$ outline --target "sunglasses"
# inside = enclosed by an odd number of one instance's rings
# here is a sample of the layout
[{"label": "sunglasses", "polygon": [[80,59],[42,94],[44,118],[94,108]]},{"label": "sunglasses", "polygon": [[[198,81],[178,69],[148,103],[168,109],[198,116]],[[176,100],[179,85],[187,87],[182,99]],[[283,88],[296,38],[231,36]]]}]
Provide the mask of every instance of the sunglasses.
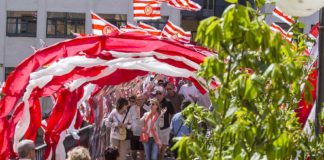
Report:
[{"label": "sunglasses", "polygon": [[149,106],[156,105],[158,104],[149,102],[148,104]]},{"label": "sunglasses", "polygon": [[156,92],[155,96],[156,95],[162,95],[162,93],[160,92]]}]

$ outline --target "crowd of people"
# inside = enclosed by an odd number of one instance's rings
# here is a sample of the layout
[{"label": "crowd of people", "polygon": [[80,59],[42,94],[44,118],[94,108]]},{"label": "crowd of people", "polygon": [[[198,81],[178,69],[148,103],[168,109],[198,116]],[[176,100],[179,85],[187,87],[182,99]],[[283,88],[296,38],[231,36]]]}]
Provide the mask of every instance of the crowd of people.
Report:
[{"label": "crowd of people", "polygon": [[166,82],[159,80],[151,90],[149,94],[145,93],[135,95],[128,98],[119,98],[116,103],[116,107],[109,114],[106,118],[105,121],[106,126],[111,128],[110,133],[110,145],[118,149],[119,155],[118,160],[125,160],[127,154],[130,154],[133,160],[152,160],[163,159],[170,144],[170,135],[181,136],[189,135],[191,131],[190,126],[186,126],[183,122],[183,117],[181,112],[184,108],[192,103],[196,103],[203,106],[210,107],[210,101],[206,95],[202,95],[193,84],[191,81],[188,80],[176,87],[174,83]]},{"label": "crowd of people", "polygon": [[[172,137],[177,137],[189,135],[191,132],[191,127],[185,124],[184,123],[184,118],[181,111],[192,103],[196,103],[201,106],[210,107],[210,101],[207,94],[203,95],[196,88],[191,81],[186,80],[175,85],[174,83],[159,80],[152,86],[148,92],[139,93],[129,97],[119,97],[116,101],[113,110],[105,115],[103,123],[109,130],[109,143],[103,157],[107,160],[124,160],[128,159],[137,160],[160,160],[164,159],[167,149],[171,147],[170,144]],[[22,160],[24,158],[35,159],[29,157],[35,157],[35,146],[29,141],[24,141],[18,150],[19,156]],[[68,159],[72,160],[76,159],[81,160],[91,159],[89,152],[86,148],[81,147],[77,147],[68,152]],[[176,156],[175,152],[172,156]]]}]

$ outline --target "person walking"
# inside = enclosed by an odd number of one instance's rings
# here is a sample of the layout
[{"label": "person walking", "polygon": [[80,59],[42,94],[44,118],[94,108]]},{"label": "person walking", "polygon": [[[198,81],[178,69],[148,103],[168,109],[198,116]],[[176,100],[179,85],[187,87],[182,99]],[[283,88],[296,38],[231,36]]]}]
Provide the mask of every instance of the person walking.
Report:
[{"label": "person walking", "polygon": [[[185,118],[182,113],[183,112],[177,112],[173,117],[171,121],[170,127],[171,129],[171,135],[173,135],[173,137],[169,137],[172,139],[170,140],[171,142],[170,146],[171,148],[174,143],[174,140],[171,138],[178,137],[189,136],[192,131],[192,127],[185,124],[184,125]],[[183,101],[181,105],[182,110],[183,110],[192,103],[190,102],[192,101]],[[174,150],[175,151],[173,152],[176,158],[178,154],[177,151],[178,150]]]},{"label": "person walking", "polygon": [[164,115],[167,109],[165,107],[161,112],[159,116],[158,110],[159,106],[159,102],[156,98],[152,98],[149,102],[151,109],[150,111],[145,113],[141,120],[144,124],[143,125],[140,141],[143,143],[145,152],[145,160],[157,160],[158,158],[158,153],[160,148],[162,148],[162,145],[158,132],[160,126],[159,125],[160,117]]},{"label": "person walking", "polygon": [[143,117],[143,116],[146,111],[143,107],[146,100],[144,95],[138,94],[135,99],[136,104],[132,105],[129,112],[132,123],[132,131],[133,135],[130,141],[130,147],[132,152],[132,156],[133,160],[143,160],[144,158],[144,147],[143,145],[140,141],[140,137],[143,124],[143,123],[140,122],[140,118]]},{"label": "person walking", "polygon": [[117,101],[116,108],[112,110],[108,118],[108,125],[111,126],[110,139],[110,143],[112,147],[118,148],[119,155],[118,160],[125,160],[126,158],[127,150],[128,146],[126,138],[126,128],[131,130],[131,122],[129,118],[129,116],[127,116],[128,112],[128,103],[127,99],[123,98],[119,98]]},{"label": "person walking", "polygon": [[184,97],[184,100],[188,100],[192,102],[192,103],[196,103],[198,99],[199,95],[199,92],[197,88],[193,85],[192,81],[191,81],[187,79],[184,81],[187,82],[183,85],[181,87],[178,93]]},{"label": "person walking", "polygon": [[155,86],[152,94],[154,95],[159,102],[159,106],[160,110],[165,109],[166,109],[166,113],[165,114],[161,116],[161,124],[159,132],[159,135],[161,139],[162,146],[160,149],[159,154],[159,158],[160,160],[164,159],[164,156],[166,152],[167,148],[169,144],[170,134],[170,122],[172,117],[175,112],[174,113],[174,108],[170,100],[166,99],[165,96],[164,88],[160,86]]},{"label": "person walking", "polygon": [[166,93],[166,94],[165,98],[169,100],[172,104],[172,105],[174,108],[174,112],[176,113],[181,112],[181,104],[183,100],[183,97],[180,95],[175,91],[175,87],[173,83],[168,82],[165,87]]}]

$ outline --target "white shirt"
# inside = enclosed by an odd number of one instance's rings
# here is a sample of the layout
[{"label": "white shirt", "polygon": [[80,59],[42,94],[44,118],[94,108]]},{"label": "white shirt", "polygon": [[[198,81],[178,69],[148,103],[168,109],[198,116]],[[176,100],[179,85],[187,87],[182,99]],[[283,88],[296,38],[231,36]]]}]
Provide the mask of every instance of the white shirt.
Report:
[{"label": "white shirt", "polygon": [[[108,127],[109,125],[111,127],[111,131],[110,136],[111,137],[115,139],[119,139],[120,138],[119,134],[119,130],[117,126],[121,123],[122,123],[124,118],[126,114],[126,112],[125,112],[121,114],[115,109],[114,108],[108,117]],[[124,124],[126,124],[131,123],[131,119],[130,121],[129,116],[127,116],[124,122]],[[127,128],[130,129],[131,127],[131,125],[127,125]]]},{"label": "white shirt", "polygon": [[143,107],[147,112],[150,111],[150,106],[149,106],[145,104],[144,103]]},{"label": "white shirt", "polygon": [[185,85],[182,85],[179,91],[179,95],[180,94],[184,96],[184,100],[188,100],[194,103],[195,101],[188,95],[192,95],[192,96],[197,98],[199,96],[199,92],[195,86],[194,85],[188,86],[188,84],[183,84]]},{"label": "white shirt", "polygon": [[130,109],[128,114],[129,114],[130,117],[129,117],[132,122],[131,127],[132,131],[135,136],[140,136],[142,127],[143,127],[143,123],[140,122],[140,107],[139,107],[135,105],[132,105]]},{"label": "white shirt", "polygon": [[200,106],[205,106],[203,107],[209,108],[211,105],[211,101],[209,97],[209,94],[207,93],[203,94],[205,95],[199,94],[197,101],[197,104]]}]

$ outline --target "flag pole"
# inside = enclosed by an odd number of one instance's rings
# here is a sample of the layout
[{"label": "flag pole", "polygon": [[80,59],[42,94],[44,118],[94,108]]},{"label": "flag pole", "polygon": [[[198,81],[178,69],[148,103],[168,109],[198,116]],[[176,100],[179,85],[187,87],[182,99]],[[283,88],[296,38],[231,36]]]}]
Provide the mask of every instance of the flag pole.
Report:
[{"label": "flag pole", "polygon": [[324,56],[324,13],[324,7],[320,10],[319,15],[319,19],[320,23],[319,28],[319,49],[318,47],[319,51],[318,68],[318,72],[317,91],[316,105],[315,122],[315,134],[317,138],[319,134],[320,134],[322,130],[321,128],[319,116],[323,105],[324,99]]}]

